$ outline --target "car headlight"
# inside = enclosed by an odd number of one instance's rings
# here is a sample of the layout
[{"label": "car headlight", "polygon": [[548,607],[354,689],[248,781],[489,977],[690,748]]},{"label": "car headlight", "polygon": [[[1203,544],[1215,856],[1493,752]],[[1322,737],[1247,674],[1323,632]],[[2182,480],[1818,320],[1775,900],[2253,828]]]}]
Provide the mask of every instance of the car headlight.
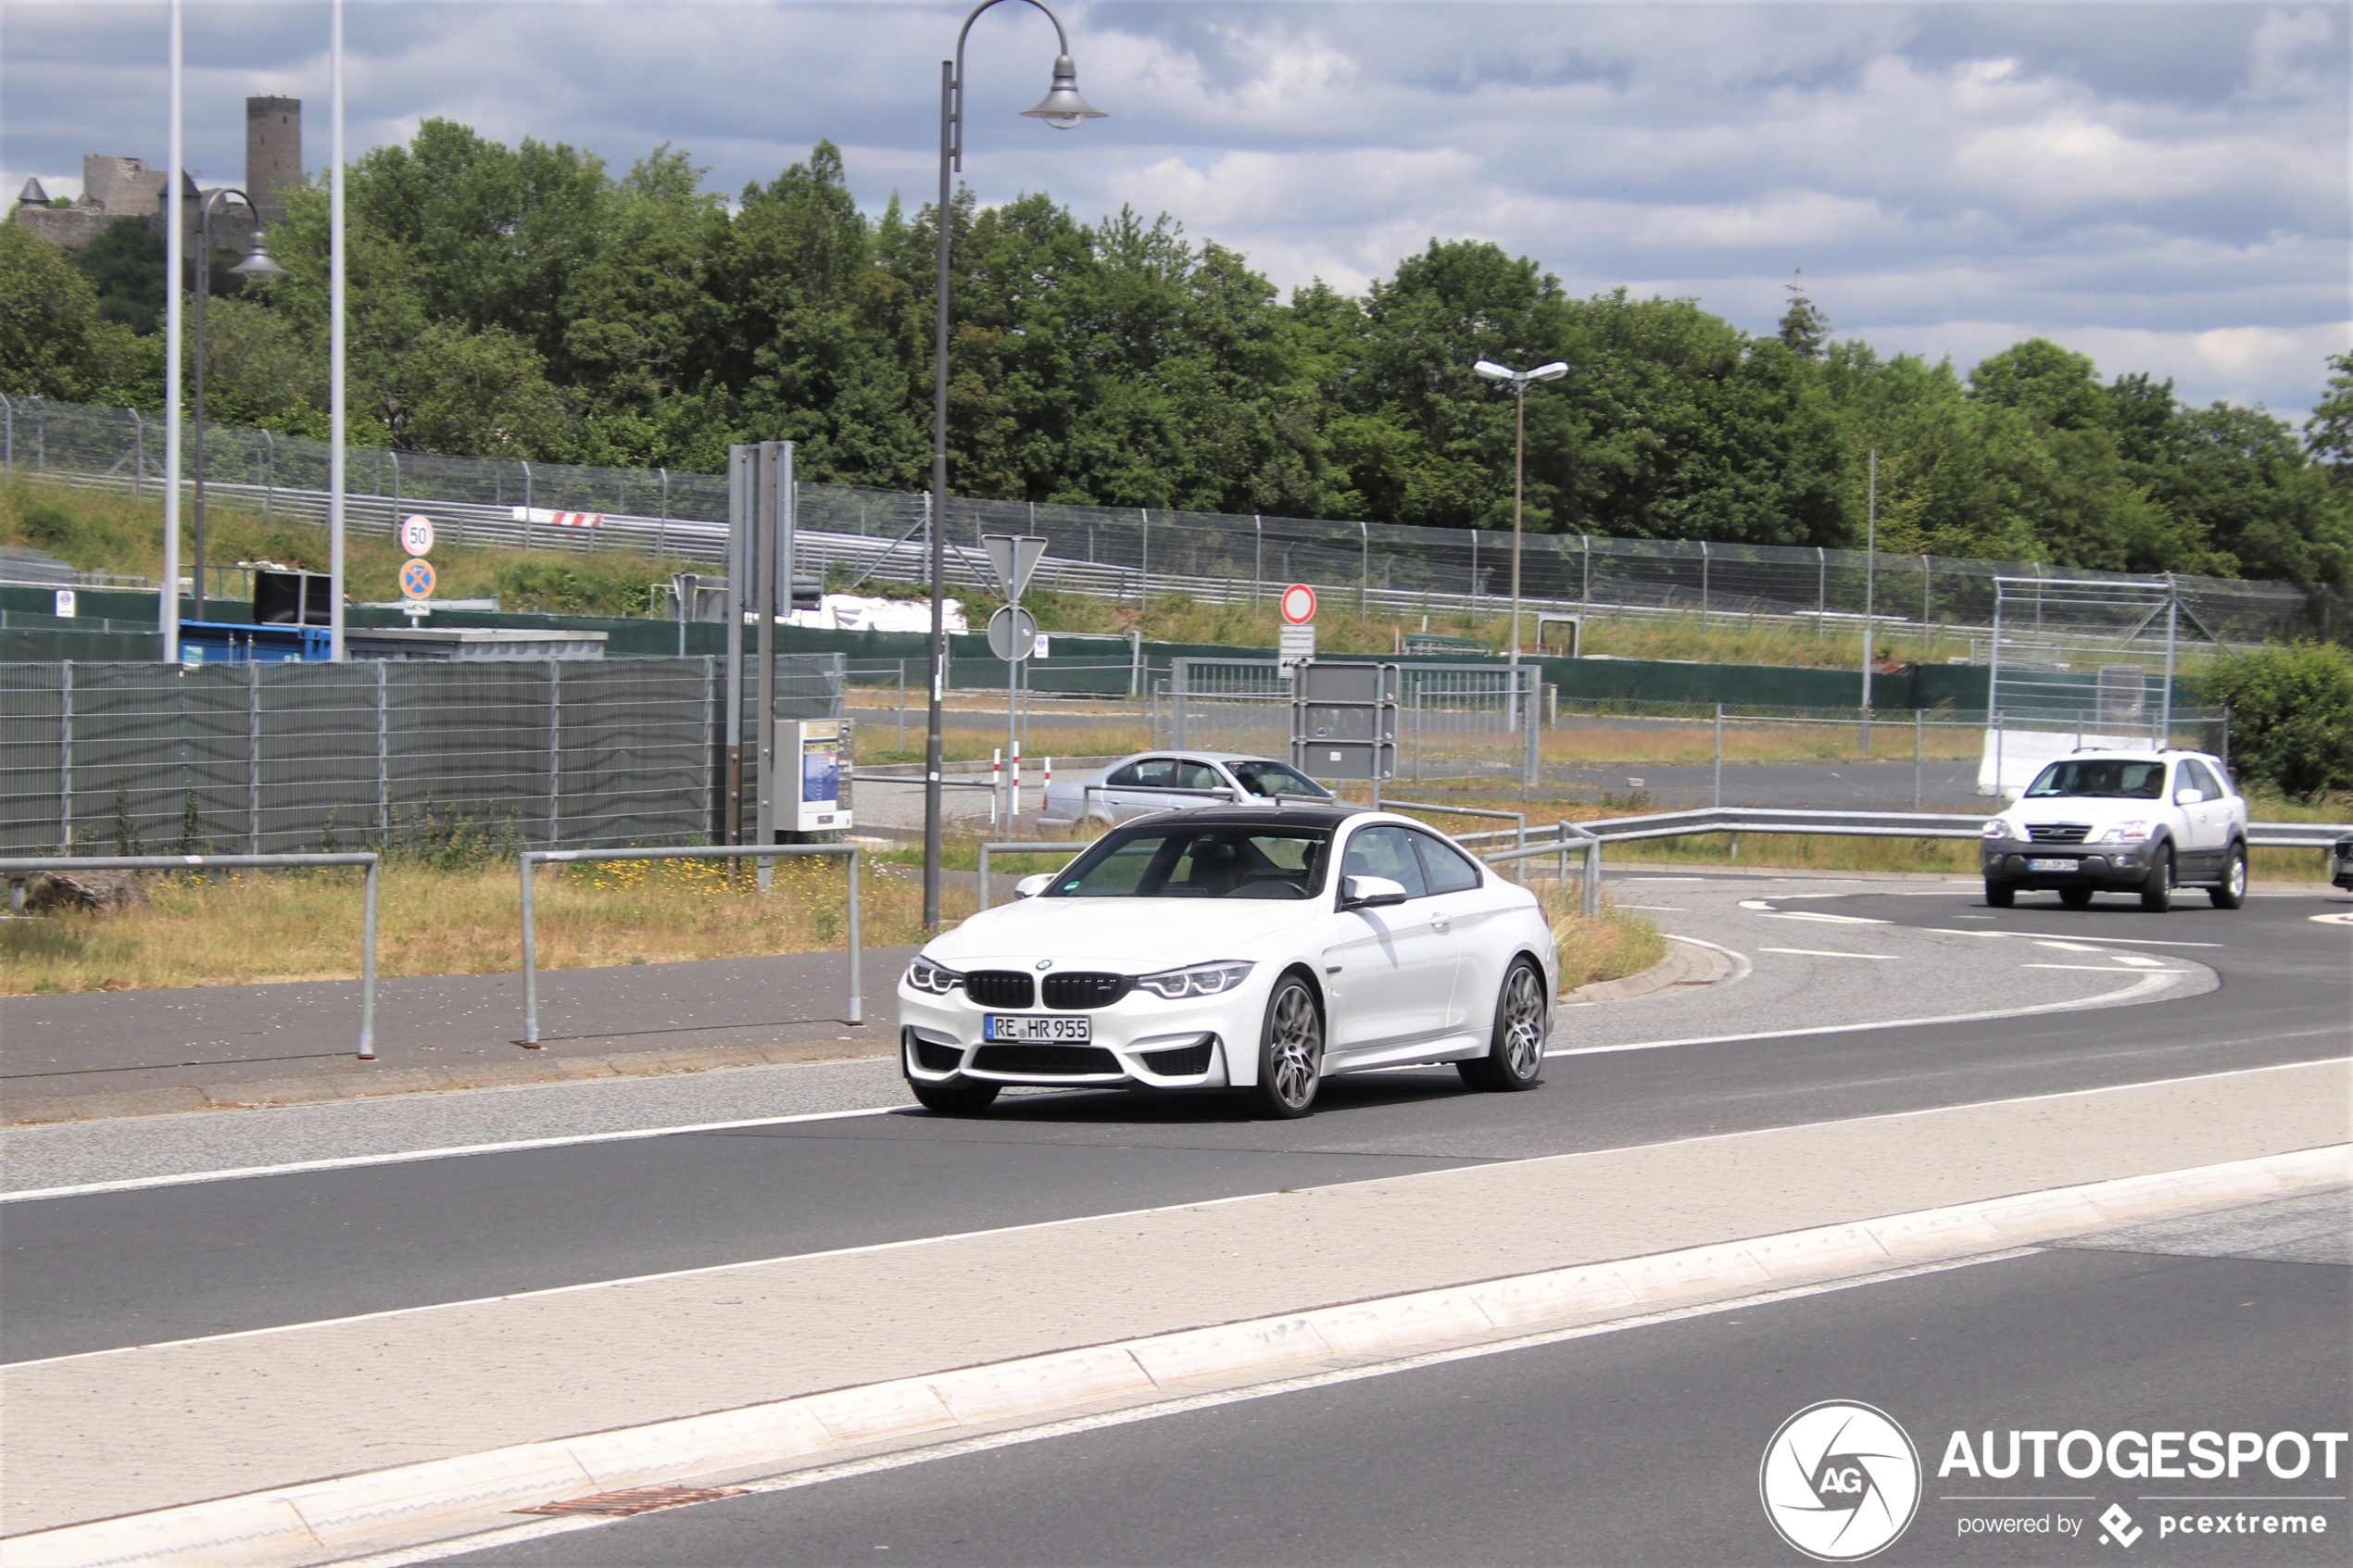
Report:
[{"label": "car headlight", "polygon": [[964,978],[961,973],[946,968],[919,955],[912,963],[906,976],[907,983],[915,989],[936,995],[949,995],[962,985]]},{"label": "car headlight", "polygon": [[1989,840],[2002,839],[2013,836],[2007,823],[1998,819],[1987,821],[1983,825],[1982,837]]},{"label": "car headlight", "polygon": [[1238,987],[1255,966],[1250,961],[1223,960],[1214,963],[1192,966],[1140,977],[1136,984],[1168,1000],[1216,995]]},{"label": "car headlight", "polygon": [[2094,842],[2106,844],[2143,842],[2149,836],[2150,823],[2136,820],[2116,823],[2099,834]]}]

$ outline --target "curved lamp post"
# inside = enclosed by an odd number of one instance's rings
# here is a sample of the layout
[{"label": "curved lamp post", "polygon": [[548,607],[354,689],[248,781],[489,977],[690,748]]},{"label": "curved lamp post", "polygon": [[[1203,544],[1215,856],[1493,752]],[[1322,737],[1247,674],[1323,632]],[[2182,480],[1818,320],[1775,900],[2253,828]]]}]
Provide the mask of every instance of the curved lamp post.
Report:
[{"label": "curved lamp post", "polygon": [[[1515,668],[1519,664],[1521,609],[1521,549],[1524,482],[1525,395],[1529,383],[1555,380],[1566,374],[1569,367],[1566,362],[1555,361],[1522,372],[1484,358],[1475,363],[1474,373],[1484,379],[1508,384],[1516,396],[1516,436],[1510,661]],[[1514,714],[1516,719],[1518,708],[1516,678],[1515,673]]]},{"label": "curved lamp post", "polygon": [[198,207],[196,274],[194,296],[193,525],[194,620],[206,620],[205,425],[206,305],[208,293],[211,248],[208,231],[211,218],[225,198],[233,197],[255,217],[249,253],[229,270],[245,277],[276,277],[286,271],[267,254],[259,212],[244,191],[224,186],[206,193]]},{"label": "curved lamp post", "polygon": [[[939,195],[937,207],[934,441],[929,545],[931,625],[931,671],[926,736],[923,924],[927,933],[938,926],[942,836],[943,688],[946,635],[944,628],[945,522],[952,175],[962,169],[964,42],[977,18],[1002,0],[982,0],[966,18],[958,35],[955,57],[942,63]],[[1073,129],[1088,119],[1105,118],[1079,94],[1065,29],[1043,0],[1026,0],[1054,24],[1059,44],[1050,91],[1036,107],[1021,112],[1060,130]]]}]

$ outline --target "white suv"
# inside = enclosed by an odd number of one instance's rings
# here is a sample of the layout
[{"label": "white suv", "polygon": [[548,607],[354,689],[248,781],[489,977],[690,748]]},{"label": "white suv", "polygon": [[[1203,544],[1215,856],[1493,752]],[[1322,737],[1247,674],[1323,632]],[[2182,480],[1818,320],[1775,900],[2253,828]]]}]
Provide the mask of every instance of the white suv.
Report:
[{"label": "white suv", "polygon": [[2234,910],[2244,903],[2247,878],[2247,810],[2224,765],[2213,756],[2185,751],[2140,752],[2088,750],[2052,762],[2039,773],[2020,799],[1984,824],[1982,859],[1988,905],[2009,908],[2020,890],[2056,890],[2066,907],[2083,909],[2099,890],[2138,893],[2144,909],[2163,911],[2176,885],[2205,885],[2216,908]]}]

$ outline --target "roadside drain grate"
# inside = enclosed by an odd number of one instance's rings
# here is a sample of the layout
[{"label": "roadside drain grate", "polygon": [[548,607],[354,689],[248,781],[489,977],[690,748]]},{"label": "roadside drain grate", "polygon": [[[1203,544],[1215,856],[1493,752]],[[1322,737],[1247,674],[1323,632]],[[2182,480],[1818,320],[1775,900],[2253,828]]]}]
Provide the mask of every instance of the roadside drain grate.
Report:
[{"label": "roadside drain grate", "polygon": [[558,1515],[581,1513],[625,1516],[747,1494],[746,1488],[724,1487],[647,1486],[592,1495],[587,1497],[517,1509],[512,1512]]}]

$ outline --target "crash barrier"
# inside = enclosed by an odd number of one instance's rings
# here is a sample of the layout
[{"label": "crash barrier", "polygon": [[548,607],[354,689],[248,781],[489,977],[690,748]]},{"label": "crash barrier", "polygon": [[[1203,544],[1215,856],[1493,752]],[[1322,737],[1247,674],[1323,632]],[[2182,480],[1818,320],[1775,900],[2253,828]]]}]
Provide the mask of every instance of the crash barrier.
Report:
[{"label": "crash barrier", "polygon": [[524,996],[524,1047],[539,1047],[534,906],[533,870],[535,865],[631,860],[673,859],[755,859],[763,872],[774,859],[801,856],[840,856],[848,858],[847,933],[849,968],[847,1023],[862,1024],[861,921],[860,847],[854,844],[815,844],[590,850],[522,851],[519,856],[521,888],[522,962]]},{"label": "crash barrier", "polygon": [[[1376,523],[953,497],[938,508],[949,582],[987,585],[993,581],[978,535],[1017,532],[1051,541],[1034,581],[1040,588],[1139,598],[1180,591],[1201,601],[1266,603],[1290,582],[1316,584],[1335,610],[1500,616],[1512,600],[1495,581],[1515,556],[1509,533]],[[1880,623],[1989,626],[1996,575],[2039,575],[2043,565],[1881,552],[1680,540],[1529,533],[1518,552],[1529,612],[1774,617],[1806,626],[1857,627],[1867,608]],[[389,535],[408,510],[425,510],[454,543],[559,546],[629,546],[673,558],[724,560],[729,486],[724,475],[464,458],[347,446],[349,526]],[[131,410],[27,398],[0,404],[0,458],[10,470],[138,492],[160,488],[165,442],[161,422]],[[924,494],[818,484],[797,485],[797,562],[813,578],[838,564],[861,578],[926,582],[931,497]],[[323,521],[328,510],[329,445],[256,429],[208,424],[203,447],[208,493],[263,512]],[[2340,595],[2283,583],[2180,577],[2182,599],[2216,635],[2235,643],[2326,632]],[[2127,575],[2074,571],[2070,576],[2133,582]]]},{"label": "crash barrier", "polygon": [[985,910],[990,907],[990,858],[993,853],[1028,853],[1063,850],[1080,851],[1092,847],[1091,842],[1005,841],[981,844],[978,854],[978,909]]},{"label": "crash barrier", "polygon": [[0,874],[8,880],[10,910],[22,909],[23,879],[38,872],[86,871],[195,871],[345,866],[365,866],[361,946],[361,1013],[358,1059],[374,1060],[373,1025],[380,856],[372,851],[271,855],[174,855],[101,857],[0,858]]}]

